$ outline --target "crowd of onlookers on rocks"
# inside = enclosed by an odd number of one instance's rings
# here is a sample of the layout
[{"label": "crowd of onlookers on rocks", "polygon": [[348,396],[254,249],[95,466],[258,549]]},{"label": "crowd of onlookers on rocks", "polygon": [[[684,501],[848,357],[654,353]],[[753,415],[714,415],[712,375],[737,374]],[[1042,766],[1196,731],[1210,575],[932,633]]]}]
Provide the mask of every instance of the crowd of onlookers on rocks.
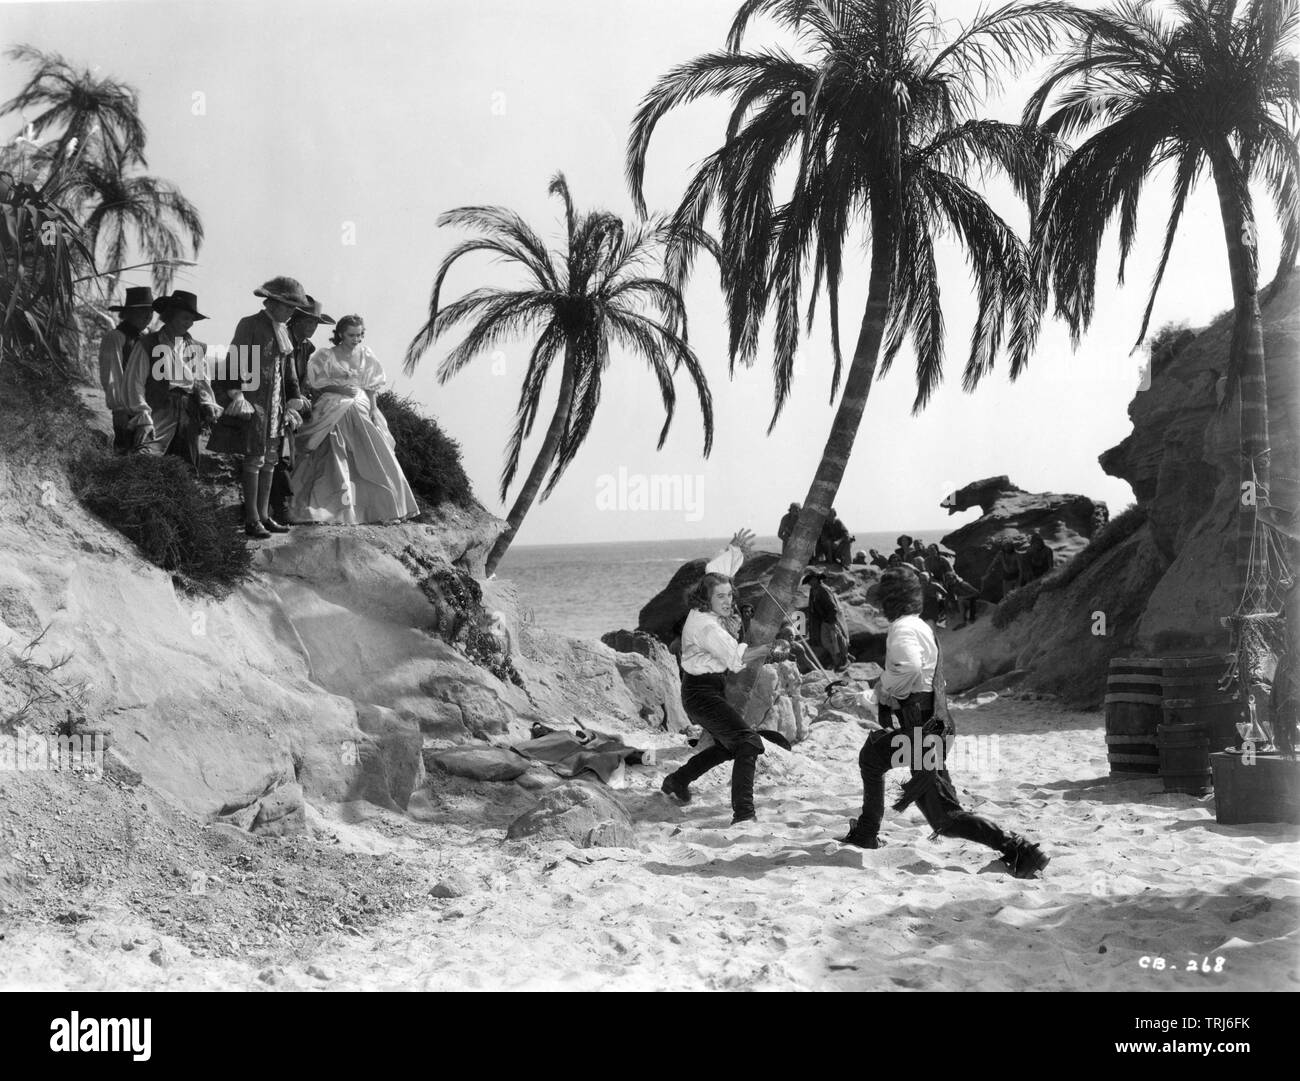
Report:
[{"label": "crowd of onlookers on rocks", "polygon": [[[977,587],[957,574],[953,561],[955,554],[931,543],[906,535],[898,536],[896,550],[886,555],[874,548],[852,551],[852,544],[855,539],[833,508],[823,523],[811,564],[847,569],[853,565],[871,565],[881,569],[907,565],[918,573],[924,592],[923,618],[937,625],[952,627],[977,619],[979,600],[999,603],[1008,593],[1046,575],[1055,566],[1055,553],[1038,533],[1005,538]],[[809,619],[824,627],[843,622],[835,617],[838,606],[821,573],[813,570],[808,576],[810,583]],[[802,507],[793,502],[779,524],[777,535],[784,544],[793,532]]]}]

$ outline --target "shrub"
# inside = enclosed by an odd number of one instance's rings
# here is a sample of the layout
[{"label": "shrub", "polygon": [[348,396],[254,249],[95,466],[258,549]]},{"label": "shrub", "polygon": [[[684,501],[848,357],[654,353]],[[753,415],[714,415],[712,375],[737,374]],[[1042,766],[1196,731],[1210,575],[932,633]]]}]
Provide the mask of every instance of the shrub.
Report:
[{"label": "shrub", "polygon": [[378,398],[377,403],[387,422],[396,443],[395,456],[415,494],[433,506],[449,502],[459,507],[469,507],[473,502],[472,488],[462,464],[459,444],[443,432],[434,419],[423,414],[412,399],[385,390]]},{"label": "shrub", "polygon": [[1196,336],[1186,322],[1178,323],[1169,322],[1162,327],[1148,340],[1149,371],[1152,376],[1157,374],[1183,350]]},{"label": "shrub", "polygon": [[233,528],[231,520],[211,494],[200,485],[186,463],[179,458],[135,454],[118,456],[91,450],[69,464],[69,479],[74,492],[88,509],[135,543],[146,560],[181,577],[181,587],[193,592],[220,596],[251,575],[252,554],[242,533]]}]

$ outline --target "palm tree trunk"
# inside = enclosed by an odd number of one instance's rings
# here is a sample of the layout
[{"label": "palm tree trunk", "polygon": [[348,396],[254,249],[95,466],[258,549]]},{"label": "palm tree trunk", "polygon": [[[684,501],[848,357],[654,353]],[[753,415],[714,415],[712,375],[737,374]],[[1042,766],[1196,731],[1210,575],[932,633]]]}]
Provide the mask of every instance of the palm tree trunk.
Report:
[{"label": "palm tree trunk", "polygon": [[568,417],[572,408],[576,380],[574,350],[571,344],[566,347],[559,393],[555,410],[541,447],[525,482],[508,515],[506,528],[499,536],[486,560],[485,574],[490,577],[510,546],[518,530],[541,488],[547,472],[557,454]]},{"label": "palm tree trunk", "polygon": [[767,587],[772,597],[764,596],[750,624],[750,645],[769,643],[773,639],[783,619],[781,609],[791,613],[802,577],[840,486],[875,376],[880,349],[887,323],[890,282],[895,260],[896,237],[890,214],[884,205],[884,197],[873,195],[871,213],[872,257],[867,302],[842,396],[820,461],[791,535],[785,543],[782,555]]},{"label": "palm tree trunk", "polygon": [[1228,370],[1237,373],[1239,394],[1241,491],[1239,506],[1236,554],[1236,583],[1245,597],[1251,549],[1256,523],[1255,506],[1268,495],[1270,463],[1267,386],[1261,315],[1258,297],[1258,258],[1254,240],[1254,220],[1248,205],[1243,205],[1240,194],[1242,187],[1233,180],[1239,169],[1225,146],[1210,155],[1224,226],[1234,303],[1234,319]]}]

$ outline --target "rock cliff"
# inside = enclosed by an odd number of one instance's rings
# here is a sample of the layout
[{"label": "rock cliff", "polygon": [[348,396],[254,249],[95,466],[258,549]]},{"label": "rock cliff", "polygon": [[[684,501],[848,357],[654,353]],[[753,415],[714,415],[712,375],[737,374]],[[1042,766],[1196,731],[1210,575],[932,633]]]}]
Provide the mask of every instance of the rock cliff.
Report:
[{"label": "rock cliff", "polygon": [[943,504],[951,515],[979,505],[983,513],[980,518],[944,536],[941,543],[955,553],[954,568],[959,576],[978,588],[1002,543],[1038,533],[1055,553],[1058,565],[1069,560],[1086,546],[1089,540],[1109,517],[1106,504],[1081,495],[1046,493],[1030,493],[1018,487],[1004,475],[973,482],[949,496]]},{"label": "rock cliff", "polygon": [[[1103,699],[1108,659],[1129,651],[1151,654],[1221,651],[1229,640],[1218,620],[1235,609],[1234,550],[1239,492],[1237,411],[1220,408],[1221,377],[1226,370],[1232,317],[1229,311],[1196,335],[1183,335],[1156,361],[1147,388],[1138,391],[1129,408],[1134,430],[1120,444],[1099,456],[1104,470],[1131,483],[1137,500],[1137,526],[1108,547],[1118,533],[1102,531],[1102,553],[1061,589],[1044,590],[1002,631],[983,621],[945,637],[951,684],[957,690],[1012,671],[1024,671],[1024,684],[1079,704],[1096,705]],[[1291,281],[1263,307],[1273,479],[1273,504],[1293,509],[1300,505],[1300,282]]]},{"label": "rock cliff", "polygon": [[[299,527],[257,549],[254,577],[220,601],[180,593],[170,575],[141,559],[125,539],[82,509],[59,472],[0,456],[0,661],[24,652],[32,664],[57,668],[61,682],[82,688],[66,722],[79,730],[104,732],[113,769],[160,794],[184,812],[253,832],[281,833],[304,829],[303,801],[327,804],[361,800],[402,811],[425,780],[423,750],[462,742],[524,739],[532,722],[570,726],[574,717],[600,728],[680,727],[676,668],[656,659],[554,634],[523,620],[513,585],[497,580],[481,583],[484,609],[501,613],[523,686],[499,678],[439,636],[440,614],[420,582],[432,567],[454,574],[478,572],[502,524],[480,509],[437,511],[424,522],[382,527]],[[4,706],[21,699],[21,688],[3,686]]]}]

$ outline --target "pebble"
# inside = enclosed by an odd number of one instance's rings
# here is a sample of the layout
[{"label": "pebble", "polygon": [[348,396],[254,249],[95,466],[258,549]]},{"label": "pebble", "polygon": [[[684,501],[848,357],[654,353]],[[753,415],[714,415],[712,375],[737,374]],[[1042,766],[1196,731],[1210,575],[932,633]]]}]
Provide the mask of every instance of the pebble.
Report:
[{"label": "pebble", "polygon": [[330,981],[334,979],[334,973],[329,968],[315,964],[307,966],[307,974],[322,981]]}]

